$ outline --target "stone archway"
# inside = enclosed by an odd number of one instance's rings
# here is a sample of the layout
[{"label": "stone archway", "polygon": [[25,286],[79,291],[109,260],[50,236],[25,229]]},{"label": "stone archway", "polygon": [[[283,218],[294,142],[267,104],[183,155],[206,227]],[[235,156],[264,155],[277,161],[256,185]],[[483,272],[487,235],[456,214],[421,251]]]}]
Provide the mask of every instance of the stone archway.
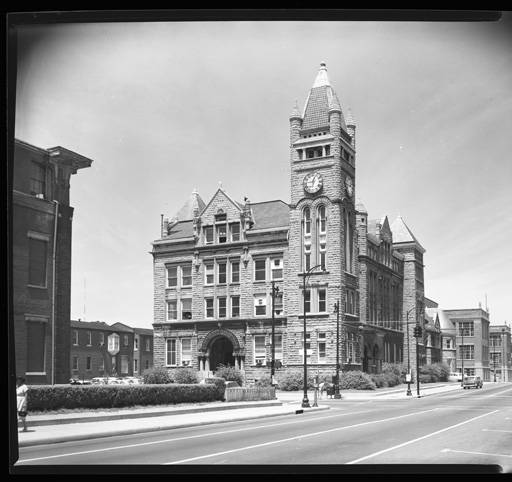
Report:
[{"label": "stone archway", "polygon": [[209,360],[210,370],[216,371],[219,365],[228,365],[235,366],[235,358],[233,354],[233,344],[227,337],[223,336],[219,336],[212,341],[209,348]]}]

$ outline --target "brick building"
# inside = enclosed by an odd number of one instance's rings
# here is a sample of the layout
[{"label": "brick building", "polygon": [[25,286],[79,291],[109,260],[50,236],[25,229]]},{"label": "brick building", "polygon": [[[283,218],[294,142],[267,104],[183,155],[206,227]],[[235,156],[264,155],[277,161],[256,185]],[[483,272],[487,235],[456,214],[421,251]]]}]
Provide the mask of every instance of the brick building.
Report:
[{"label": "brick building", "polygon": [[492,375],[492,380],[509,382],[512,381],[512,355],[511,334],[511,330],[510,326],[506,324],[500,325],[491,325],[489,327],[489,343],[490,367]]},{"label": "brick building", "polygon": [[[234,365],[245,371],[248,380],[270,373],[267,366],[271,356],[272,313],[275,321],[275,356],[285,368],[302,367],[305,355],[312,373],[332,374],[336,365],[337,329],[338,313],[334,312],[335,302],[340,305],[340,363],[342,369],[364,369],[370,372],[379,371],[383,361],[403,360],[404,317],[423,325],[423,249],[400,216],[391,226],[386,218],[378,222],[368,222],[365,207],[355,204],[356,126],[350,113],[345,119],[337,96],[322,64],[302,111],[296,105],[290,116],[290,203],[279,200],[255,203],[234,201],[221,186],[206,204],[195,190],[173,219],[162,219],[161,238],[153,241],[154,289],[154,365],[171,367],[192,366],[204,374],[211,372],[221,363]],[[306,319],[306,351],[304,355],[304,315]]]},{"label": "brick building", "polygon": [[71,378],[84,379],[88,380],[95,377],[114,376],[140,376],[144,369],[151,367],[153,363],[152,342],[153,335],[152,330],[137,328],[133,328],[121,323],[117,323],[110,325],[104,322],[89,322],[78,320],[70,320],[70,366]]},{"label": "brick building", "polygon": [[453,334],[455,334],[456,351],[456,371],[468,375],[476,375],[481,377],[483,381],[490,381],[489,342],[489,313],[480,307],[476,309],[465,309],[443,310],[444,315],[447,319],[447,326],[443,327],[443,347],[446,346],[446,335],[453,340]]},{"label": "brick building", "polygon": [[12,242],[12,289],[15,362],[16,376],[24,376],[29,384],[64,383],[69,379],[69,334],[71,267],[71,244],[73,209],[69,204],[70,177],[79,170],[91,166],[92,160],[61,147],[42,149],[22,141],[14,139]]}]

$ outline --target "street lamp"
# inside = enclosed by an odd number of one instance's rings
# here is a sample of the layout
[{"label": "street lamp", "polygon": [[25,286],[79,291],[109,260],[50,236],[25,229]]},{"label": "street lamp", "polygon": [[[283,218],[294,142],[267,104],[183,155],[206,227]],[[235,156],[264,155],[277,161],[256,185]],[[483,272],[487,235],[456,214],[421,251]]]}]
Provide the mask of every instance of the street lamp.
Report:
[{"label": "street lamp", "polygon": [[271,342],[272,340],[271,353],[271,382],[272,386],[275,386],[275,379],[274,381],[275,373],[275,308],[274,310],[275,297],[279,291],[279,287],[275,286],[275,281],[272,281],[272,312],[272,335]]},{"label": "street lamp", "polygon": [[339,358],[339,312],[340,308],[339,304],[340,304],[339,300],[334,304],[334,309],[337,315],[337,330],[336,353],[336,377],[335,390],[334,399],[342,399],[341,395],[339,391],[339,371],[340,367]]},{"label": "street lamp", "polygon": [[406,318],[407,336],[407,341],[408,363],[408,370],[407,383],[408,385],[406,395],[408,396],[412,396],[411,387],[410,389],[411,381],[410,360],[410,351],[409,330],[409,315],[412,311],[416,309],[416,307],[412,307],[406,314]]},{"label": "street lamp", "polygon": [[417,393],[417,397],[420,398],[420,390],[419,369],[419,350],[418,341],[419,339],[422,335],[422,329],[418,321],[414,329],[414,336],[416,339],[416,371]]},{"label": "street lamp", "polygon": [[501,342],[501,346],[502,370],[501,381],[503,382],[508,380],[508,372],[507,374],[507,378],[505,373],[506,372],[507,368],[505,357],[506,352],[505,351],[505,342],[506,338],[505,333],[505,328],[502,328],[501,333],[502,331]]},{"label": "street lamp", "polygon": [[321,267],[321,265],[316,265],[308,270],[304,273],[300,273],[301,276],[303,276],[303,340],[304,374],[303,395],[302,408],[309,408],[310,406],[307,393],[307,341],[306,318],[306,282],[309,277],[315,269]]}]

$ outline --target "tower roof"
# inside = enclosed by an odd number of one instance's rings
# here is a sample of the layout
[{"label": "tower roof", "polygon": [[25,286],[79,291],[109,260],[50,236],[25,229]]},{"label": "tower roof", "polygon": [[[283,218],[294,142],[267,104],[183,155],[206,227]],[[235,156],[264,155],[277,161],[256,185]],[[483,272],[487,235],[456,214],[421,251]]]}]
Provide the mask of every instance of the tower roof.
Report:
[{"label": "tower roof", "polygon": [[398,216],[393,222],[390,227],[393,235],[393,243],[415,243],[421,250],[425,251],[424,249],[408,227],[402,217]]},{"label": "tower roof", "polygon": [[[328,76],[325,62],[322,62],[318,73],[305,103],[302,128],[303,130],[316,129],[329,126],[329,110],[335,109],[341,111],[340,101],[330,83]],[[341,112],[341,125],[346,132],[346,125]]]},{"label": "tower roof", "polygon": [[191,220],[194,218],[194,211],[197,211],[199,213],[205,208],[205,203],[195,189],[192,193],[189,198],[183,206],[177,213],[174,218],[180,221]]}]

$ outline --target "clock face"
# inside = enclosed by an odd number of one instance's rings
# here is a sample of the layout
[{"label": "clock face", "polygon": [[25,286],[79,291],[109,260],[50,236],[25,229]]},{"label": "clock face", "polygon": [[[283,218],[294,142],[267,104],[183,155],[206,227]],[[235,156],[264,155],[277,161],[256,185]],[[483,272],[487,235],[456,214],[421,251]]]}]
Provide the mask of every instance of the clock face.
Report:
[{"label": "clock face", "polygon": [[346,187],[347,193],[350,197],[352,197],[354,188],[352,179],[348,176],[347,176],[345,180]]},{"label": "clock face", "polygon": [[303,182],[304,186],[304,190],[309,193],[316,193],[322,188],[323,184],[323,180],[321,174],[317,172],[311,173],[306,175]]}]

